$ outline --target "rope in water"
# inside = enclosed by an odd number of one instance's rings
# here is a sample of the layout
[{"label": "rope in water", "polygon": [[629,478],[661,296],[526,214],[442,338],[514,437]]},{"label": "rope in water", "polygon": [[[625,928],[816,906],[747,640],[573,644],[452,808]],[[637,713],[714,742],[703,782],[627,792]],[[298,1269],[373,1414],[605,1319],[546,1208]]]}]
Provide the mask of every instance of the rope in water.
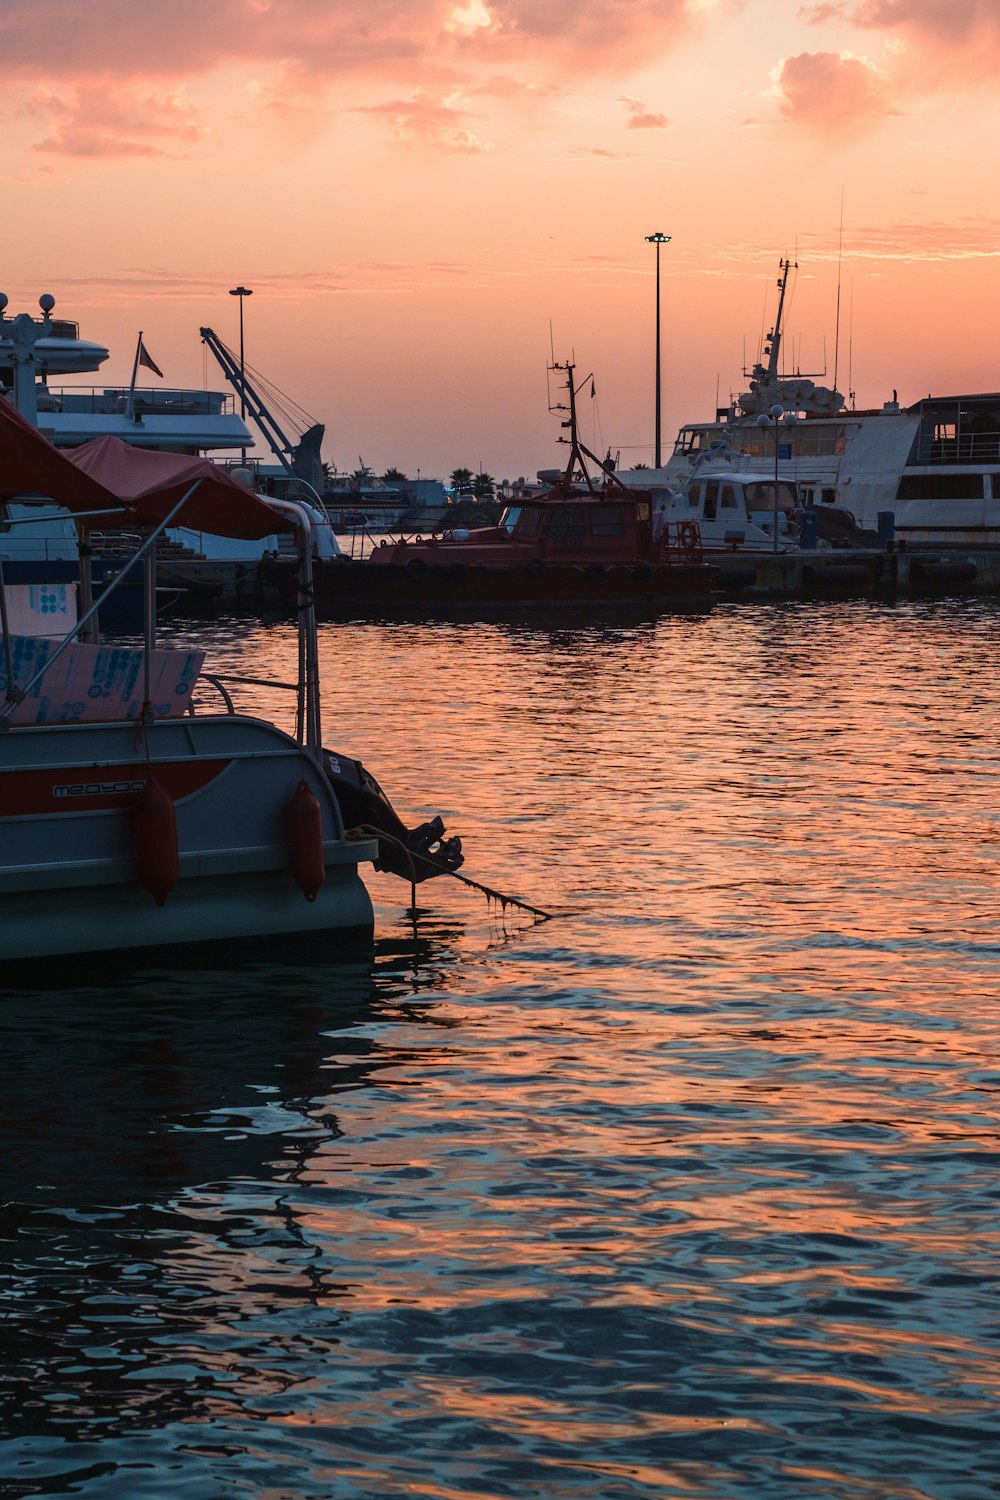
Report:
[{"label": "rope in water", "polygon": [[[550,920],[554,915],[519,899],[478,882],[448,867],[429,854],[421,853],[420,859],[434,866],[439,873],[448,875],[498,903],[503,907],[512,906],[523,910],[542,920]],[[416,907],[416,887],[415,868],[413,852],[399,839],[369,825],[359,825],[345,832],[347,840],[356,840],[373,838],[393,844],[403,852],[409,865],[411,888],[411,904]]]}]

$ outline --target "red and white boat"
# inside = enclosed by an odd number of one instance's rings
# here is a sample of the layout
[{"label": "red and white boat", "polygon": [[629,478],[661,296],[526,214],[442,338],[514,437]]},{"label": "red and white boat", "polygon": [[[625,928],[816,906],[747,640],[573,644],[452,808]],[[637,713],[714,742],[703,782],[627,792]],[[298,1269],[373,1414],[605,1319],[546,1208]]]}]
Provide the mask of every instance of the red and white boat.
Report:
[{"label": "red and white boat", "polygon": [[[587,614],[625,608],[682,613],[707,613],[713,606],[713,570],[704,562],[698,522],[655,514],[650,492],[627,486],[578,440],[573,366],[565,366],[567,404],[557,409],[567,412],[569,456],[565,467],[539,476],[547,482],[543,493],[511,502],[495,527],[447,530],[427,538],[384,539],[365,559],[340,557],[318,561],[314,580],[318,610],[325,615],[376,613],[441,614],[469,617],[532,610],[573,609]],[[280,588],[280,563],[270,573]]]},{"label": "red and white boat", "polygon": [[148,600],[155,600],[155,538],[179,518],[214,534],[250,539],[292,529],[299,537],[299,664],[295,734],[234,711],[227,681],[207,677],[217,690],[218,712],[195,712],[191,693],[203,674],[204,652],[157,647],[155,607],[147,606],[144,646],[133,649],[101,643],[83,576],[79,618],[62,638],[28,632],[0,576],[0,960],[22,960],[306,934],[371,940],[374,913],[358,867],[367,860],[416,881],[461,863],[459,840],[445,840],[439,819],[408,832],[362,765],[323,751],[308,517],[290,502],[263,501],[204,459],[142,452],[107,437],[64,456],[7,402],[0,397],[0,495],[41,494],[70,507],[79,525],[143,527],[149,533],[140,550]]}]

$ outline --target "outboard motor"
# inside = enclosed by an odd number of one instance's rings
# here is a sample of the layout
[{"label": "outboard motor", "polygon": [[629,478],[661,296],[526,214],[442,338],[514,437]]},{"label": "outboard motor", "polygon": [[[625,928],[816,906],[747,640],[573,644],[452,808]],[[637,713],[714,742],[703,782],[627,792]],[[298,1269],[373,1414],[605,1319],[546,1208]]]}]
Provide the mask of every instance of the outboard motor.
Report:
[{"label": "outboard motor", "polygon": [[323,756],[324,769],[336,795],[346,829],[369,827],[388,836],[379,840],[375,869],[418,883],[437,875],[454,872],[464,861],[459,836],[444,838],[444,824],[439,816],[408,830],[375,779],[359,761],[324,749]]}]

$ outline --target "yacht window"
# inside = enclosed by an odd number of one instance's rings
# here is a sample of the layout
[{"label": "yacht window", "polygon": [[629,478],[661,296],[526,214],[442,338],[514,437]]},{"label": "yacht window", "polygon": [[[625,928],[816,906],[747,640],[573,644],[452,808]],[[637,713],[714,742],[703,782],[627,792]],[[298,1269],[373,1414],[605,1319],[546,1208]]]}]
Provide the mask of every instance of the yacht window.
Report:
[{"label": "yacht window", "polygon": [[821,503],[831,505],[835,504],[836,500],[836,490],[833,488],[828,488],[824,487],[821,492]]},{"label": "yacht window", "polygon": [[702,496],[702,485],[699,484],[690,486],[688,503],[691,508],[695,508],[700,505]]},{"label": "yacht window", "polygon": [[705,484],[705,494],[703,515],[706,520],[714,520],[716,516],[719,490],[718,482],[710,481]]},{"label": "yacht window", "polygon": [[722,508],[738,508],[735,491],[733,486],[729,484],[723,484],[721,492],[721,504]]},{"label": "yacht window", "polygon": [[582,536],[584,532],[584,507],[579,505],[558,505],[551,510],[545,534],[554,538],[566,538]]},{"label": "yacht window", "polygon": [[980,473],[959,473],[940,472],[933,474],[903,474],[898,482],[897,499],[927,499],[931,500],[976,499],[982,498],[984,493],[984,476]]},{"label": "yacht window", "polygon": [[590,509],[590,531],[595,536],[619,536],[625,533],[625,523],[623,509],[620,504],[603,503]]}]

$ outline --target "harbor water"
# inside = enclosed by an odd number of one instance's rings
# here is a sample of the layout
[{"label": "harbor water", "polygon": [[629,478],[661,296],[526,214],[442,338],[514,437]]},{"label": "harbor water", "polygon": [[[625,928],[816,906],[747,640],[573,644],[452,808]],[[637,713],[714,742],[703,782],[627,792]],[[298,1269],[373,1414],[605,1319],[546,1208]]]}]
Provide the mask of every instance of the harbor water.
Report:
[{"label": "harbor water", "polygon": [[[0,1494],[112,1500],[297,1500],[413,1496],[460,1500],[983,1500],[1000,1495],[1000,890],[999,606],[980,600],[724,605],[705,618],[594,622],[331,624],[321,630],[326,745],[364,760],[409,824],[439,812],[464,843],[468,876],[553,915],[544,921],[446,878],[418,888],[372,873],[376,946],[341,963],[321,951],[232,952],[158,968],[92,960],[3,986],[0,1121]],[[210,669],[289,681],[296,668],[292,627],[239,620],[209,626]],[[288,694],[259,685],[234,692],[240,706],[289,722]],[[206,634],[177,621],[163,637],[182,645]]]}]

